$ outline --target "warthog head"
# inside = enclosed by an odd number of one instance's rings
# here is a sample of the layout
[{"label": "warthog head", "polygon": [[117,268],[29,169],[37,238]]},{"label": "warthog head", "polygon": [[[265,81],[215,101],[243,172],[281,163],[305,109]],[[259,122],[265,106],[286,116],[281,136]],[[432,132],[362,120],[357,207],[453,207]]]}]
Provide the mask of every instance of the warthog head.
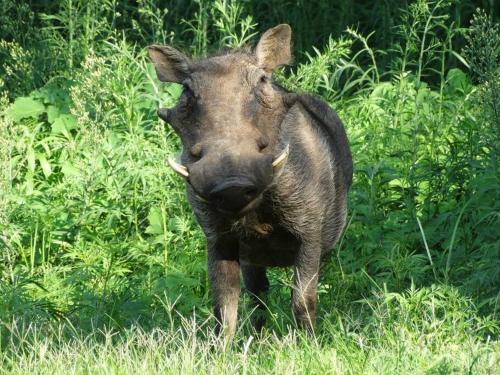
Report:
[{"label": "warthog head", "polygon": [[182,94],[175,108],[159,110],[159,116],[170,124],[183,142],[183,154],[180,161],[169,160],[170,167],[186,178],[198,197],[224,214],[239,216],[257,206],[263,193],[285,164],[289,147],[277,144],[279,125],[284,115],[283,91],[274,85],[271,80],[272,71],[277,67],[288,63],[291,59],[290,46],[291,30],[288,25],[280,25],[267,31],[260,40],[254,51],[244,50],[193,61],[172,47],[154,45],[148,48],[149,55],[154,64],[157,75],[161,81],[181,83],[183,87]]}]

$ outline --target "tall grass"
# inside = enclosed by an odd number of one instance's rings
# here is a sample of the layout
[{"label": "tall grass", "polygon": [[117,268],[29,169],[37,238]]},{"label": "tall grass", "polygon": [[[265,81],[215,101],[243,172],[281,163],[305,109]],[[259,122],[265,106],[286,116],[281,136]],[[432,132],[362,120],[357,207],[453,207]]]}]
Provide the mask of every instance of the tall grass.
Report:
[{"label": "tall grass", "polygon": [[[77,333],[68,334],[68,327],[60,327],[45,332],[32,325],[19,331],[13,325],[12,350],[7,354],[0,354],[4,364],[3,371],[10,374],[36,373],[41,374],[68,373],[81,374],[138,373],[157,374],[240,373],[245,374],[266,373],[281,374],[340,373],[344,374],[411,373],[452,373],[491,374],[497,371],[497,357],[498,345],[487,340],[483,342],[471,337],[470,325],[457,309],[458,316],[447,315],[437,318],[428,308],[423,315],[416,316],[416,311],[403,315],[403,319],[410,319],[408,324],[402,324],[402,318],[395,314],[408,308],[395,301],[401,296],[393,295],[391,304],[393,316],[384,318],[390,324],[369,323],[357,332],[353,331],[346,317],[338,316],[338,322],[327,327],[317,339],[313,340],[300,332],[289,330],[284,336],[267,331],[261,335],[250,334],[238,337],[231,347],[224,349],[224,342],[207,327],[212,321],[199,322],[196,318],[185,318],[181,324],[164,329],[154,329],[147,332],[137,326],[120,333],[107,330],[97,330],[88,335],[83,336]],[[454,324],[455,328],[449,331],[441,330],[442,325]],[[376,311],[386,316],[386,311]]]},{"label": "tall grass", "polygon": [[[477,11],[470,26],[462,18],[469,19],[474,2],[414,1],[400,10],[390,1],[375,10],[372,2],[314,2],[298,5],[225,0],[186,2],[140,1],[132,7],[125,2],[66,0],[45,5],[19,5],[9,0],[0,0],[6,12],[0,16],[0,260],[0,359],[5,373],[110,372],[217,372],[464,373],[494,373],[498,354],[498,304],[500,280],[498,129],[498,23],[486,13]],[[185,199],[183,186],[164,162],[180,148],[176,135],[157,118],[156,107],[173,105],[180,93],[179,85],[159,83],[143,49],[148,43],[173,43],[196,55],[249,43],[268,25],[285,21],[293,23],[297,62],[274,77],[285,87],[320,95],[332,105],[346,124],[355,163],[354,185],[350,194],[349,224],[339,244],[325,264],[319,286],[319,327],[314,339],[295,331],[289,305],[290,270],[272,270],[267,329],[261,337],[248,326],[250,311],[244,297],[240,330],[229,352],[219,350],[218,338],[213,335],[206,271],[204,238]],[[338,26],[352,25],[345,33],[329,35]],[[374,18],[357,28],[352,22],[357,12],[359,20]],[[332,11],[340,8],[338,25],[332,25]]]}]

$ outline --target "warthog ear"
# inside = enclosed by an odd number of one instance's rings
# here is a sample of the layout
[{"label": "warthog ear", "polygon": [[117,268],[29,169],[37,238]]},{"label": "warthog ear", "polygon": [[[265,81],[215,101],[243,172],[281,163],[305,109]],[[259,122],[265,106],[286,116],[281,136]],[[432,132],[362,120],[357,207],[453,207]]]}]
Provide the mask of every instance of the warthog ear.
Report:
[{"label": "warthog ear", "polygon": [[189,74],[190,60],[183,54],[177,50],[169,46],[151,45],[153,46],[148,47],[148,54],[154,65],[158,77],[160,81],[181,83]]},{"label": "warthog ear", "polygon": [[265,70],[270,72],[279,66],[288,64],[291,60],[291,27],[287,24],[282,24],[268,30],[263,34],[256,47],[255,51],[259,66]]}]

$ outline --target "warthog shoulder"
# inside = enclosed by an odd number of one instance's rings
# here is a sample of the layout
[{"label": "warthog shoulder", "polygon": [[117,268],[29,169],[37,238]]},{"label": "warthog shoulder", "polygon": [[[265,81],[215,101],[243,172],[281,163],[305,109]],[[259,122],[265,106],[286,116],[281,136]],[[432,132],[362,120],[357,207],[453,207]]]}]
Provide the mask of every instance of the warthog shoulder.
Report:
[{"label": "warthog shoulder", "polygon": [[325,101],[312,95],[306,94],[286,93],[283,98],[286,106],[291,107],[297,102],[301,104],[304,108],[316,121],[323,129],[329,137],[329,143],[331,144],[335,158],[342,171],[346,188],[347,191],[352,183],[353,167],[353,163],[348,140],[344,126],[337,114]]}]

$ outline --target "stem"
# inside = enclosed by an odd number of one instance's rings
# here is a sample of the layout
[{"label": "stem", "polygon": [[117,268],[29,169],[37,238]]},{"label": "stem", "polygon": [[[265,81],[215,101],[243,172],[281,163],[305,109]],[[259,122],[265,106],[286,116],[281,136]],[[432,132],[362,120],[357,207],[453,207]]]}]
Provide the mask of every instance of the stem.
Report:
[{"label": "stem", "polygon": [[424,230],[423,229],[420,221],[418,217],[416,217],[417,222],[422,235],[423,240],[424,244],[430,264],[431,265],[435,280],[437,280],[437,276],[435,268],[430,252],[427,242]]},{"label": "stem", "polygon": [[69,61],[69,68],[72,69],[73,67],[73,44],[74,34],[73,15],[73,11],[72,0],[68,0],[68,4],[69,24],[69,52],[70,56]]}]

